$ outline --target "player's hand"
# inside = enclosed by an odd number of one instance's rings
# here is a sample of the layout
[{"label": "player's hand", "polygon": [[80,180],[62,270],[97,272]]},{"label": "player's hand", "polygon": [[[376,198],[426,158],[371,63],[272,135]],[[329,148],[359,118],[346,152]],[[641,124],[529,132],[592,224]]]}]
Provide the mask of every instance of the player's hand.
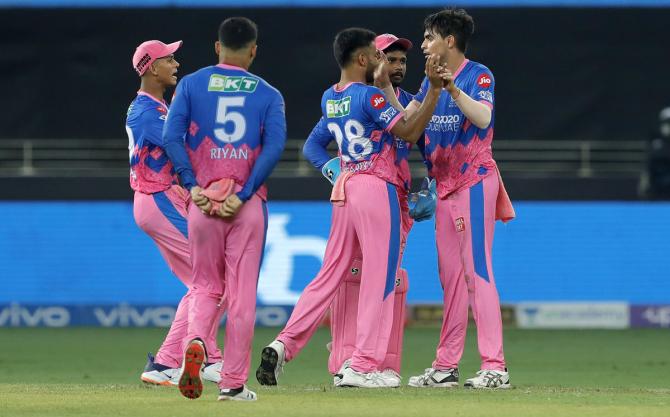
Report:
[{"label": "player's hand", "polygon": [[231,218],[235,216],[240,210],[244,203],[236,194],[232,194],[226,198],[226,199],[222,204],[218,213],[219,216],[223,218]]},{"label": "player's hand", "polygon": [[442,75],[443,69],[439,64],[440,60],[440,56],[435,54],[431,54],[426,60],[425,73],[429,80],[431,87],[437,89],[442,89],[444,85],[444,80]]},{"label": "player's hand", "polygon": [[454,81],[454,77],[450,70],[445,67],[447,66],[438,66],[438,72],[442,78],[443,82],[443,87],[450,93],[455,93],[456,88]]},{"label": "player's hand", "polygon": [[191,190],[191,199],[196,205],[204,214],[208,214],[212,206],[212,204],[208,198],[201,194],[202,188],[198,186],[194,186]]},{"label": "player's hand", "polygon": [[390,76],[390,65],[388,60],[386,56],[382,51],[378,50],[379,58],[380,61],[374,73],[374,84],[378,89],[383,89],[391,85]]}]

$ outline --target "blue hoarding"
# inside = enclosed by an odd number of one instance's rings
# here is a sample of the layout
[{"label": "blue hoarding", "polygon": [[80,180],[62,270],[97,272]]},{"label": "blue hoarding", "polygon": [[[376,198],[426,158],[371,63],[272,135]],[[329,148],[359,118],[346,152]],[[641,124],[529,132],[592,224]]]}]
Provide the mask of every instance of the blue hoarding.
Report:
[{"label": "blue hoarding", "polygon": [[[592,203],[516,202],[517,219],[506,225],[498,223],[493,252],[494,271],[502,301],[508,303],[533,300],[554,301],[583,301],[616,300],[640,304],[667,304],[670,300],[670,203]],[[183,295],[184,287],[169,271],[152,241],[134,225],[131,203],[121,202],[0,202],[0,289],[0,303],[84,305],[115,305],[122,302],[137,305],[174,305]],[[328,235],[331,208],[327,202],[269,202],[270,213],[266,252],[259,285],[259,303],[266,305],[292,305],[304,287],[318,271]],[[437,275],[434,222],[417,223],[410,235],[403,263],[409,272],[410,286],[408,300],[412,303],[428,302],[440,303],[442,292]]]}]

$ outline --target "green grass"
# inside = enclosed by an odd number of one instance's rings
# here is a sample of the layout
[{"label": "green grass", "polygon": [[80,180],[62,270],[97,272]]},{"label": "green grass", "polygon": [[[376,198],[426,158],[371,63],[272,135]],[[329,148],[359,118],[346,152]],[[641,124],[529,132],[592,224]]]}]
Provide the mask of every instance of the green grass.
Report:
[{"label": "green grass", "polygon": [[[451,390],[402,388],[391,390],[334,389],[326,367],[328,332],[320,329],[303,353],[287,366],[279,388],[260,387],[253,376],[259,357],[260,348],[276,336],[278,329],[257,329],[254,341],[250,386],[260,395],[257,403],[222,403],[215,401],[217,392],[213,384],[207,384],[202,398],[195,401],[183,399],[175,388],[147,387],[139,382],[139,373],[145,361],[146,351],[155,349],[165,333],[162,329],[4,329],[0,330],[0,417],[46,416],[258,416],[469,416],[618,416],[633,417],[670,416],[670,332],[665,330],[585,331],[538,331],[505,329],[505,349],[514,388],[508,391],[484,392],[455,389]],[[409,328],[406,333],[403,375],[405,379],[431,365],[439,328]],[[478,369],[479,360],[475,344],[474,331],[470,331],[461,368],[462,377],[468,377]]]}]

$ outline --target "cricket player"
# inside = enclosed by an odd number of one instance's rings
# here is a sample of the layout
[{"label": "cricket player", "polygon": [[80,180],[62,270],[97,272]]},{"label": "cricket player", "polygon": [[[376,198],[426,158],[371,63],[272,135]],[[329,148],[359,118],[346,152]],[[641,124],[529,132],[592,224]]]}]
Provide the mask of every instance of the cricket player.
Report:
[{"label": "cricket player", "polygon": [[184,352],[183,371],[179,383],[180,393],[189,398],[198,398],[202,393],[201,368],[210,353],[203,342],[217,316],[224,293],[227,301],[227,316],[224,357],[218,400],[254,401],[258,396],[246,387],[255,319],[256,291],[268,220],[265,181],[279,160],[286,141],[286,126],[283,98],[279,92],[259,76],[248,72],[257,52],[257,25],[245,17],[232,17],[223,21],[219,28],[215,49],[219,59],[219,65],[206,67],[184,77],[177,87],[176,94],[163,131],[163,145],[183,184],[190,192],[192,199],[188,213],[188,230],[193,270],[192,301],[189,308],[187,344]]},{"label": "cricket player", "polygon": [[[458,366],[464,347],[468,317],[468,305],[472,308],[477,330],[478,345],[481,358],[481,370],[472,378],[466,380],[464,386],[472,388],[509,388],[510,381],[503,352],[502,322],[499,301],[492,268],[491,252],[496,218],[507,222],[514,217],[513,208],[502,183],[491,149],[494,131],[494,77],[488,67],[465,58],[468,42],[474,30],[473,18],[462,9],[446,9],[425,18],[422,48],[425,55],[438,54],[442,57],[441,65],[446,66],[444,88],[434,114],[425,132],[425,148],[431,174],[437,181],[436,235],[440,278],[444,293],[444,315],[436,359],[424,373],[410,378],[408,385],[418,387],[457,387],[459,380]],[[424,79],[420,90],[406,111],[411,114],[425,98],[431,81]]]},{"label": "cricket player", "polygon": [[[407,271],[401,268],[403,254],[409,232],[413,224],[413,220],[409,213],[408,196],[411,185],[411,175],[408,159],[412,144],[395,137],[397,173],[401,186],[397,188],[401,215],[401,241],[400,245],[399,268],[396,275],[392,330],[386,355],[382,365],[383,372],[389,378],[396,378],[400,385],[400,372],[405,314],[406,296],[409,284]],[[349,270],[345,273],[344,284],[340,286],[331,306],[331,332],[332,340],[328,365],[329,371],[335,375],[334,380],[336,386],[341,382],[341,373],[348,363],[353,353],[356,337],[356,321],[361,273],[361,255],[357,255]],[[388,33],[376,36],[375,47],[386,55],[389,77],[387,82],[389,90],[383,89],[385,95],[395,95],[403,106],[407,106],[413,99],[413,95],[399,87],[406,75],[407,61],[407,53],[413,45],[410,41]],[[319,170],[328,163],[327,154],[324,150],[330,141],[334,139],[330,133],[323,137],[315,136],[319,132],[316,128],[304,144],[304,154]],[[417,143],[422,149],[423,137]]]},{"label": "cricket player", "polygon": [[335,296],[356,254],[361,253],[363,275],[360,286],[355,346],[349,366],[343,370],[340,386],[375,388],[398,386],[398,380],[388,378],[380,371],[385,357],[393,322],[394,287],[400,247],[400,208],[396,189],[402,186],[397,175],[395,135],[412,142],[417,141],[431,116],[442,86],[441,76],[437,72],[437,57],[432,56],[427,60],[426,71],[431,81],[425,98],[415,113],[408,118],[390,105],[381,90],[370,85],[381,62],[381,53],[375,47],[375,34],[367,29],[351,28],[338,32],[333,45],[335,58],[341,70],[340,81],[324,92],[321,103],[323,116],[316,128],[318,137],[332,136],[338,145],[342,171],[334,185],[331,200],[333,204],[331,229],[322,267],[318,274],[302,293],[286,326],[274,341],[264,348],[256,377],[262,385],[275,385],[285,362],[294,359],[311,337]]},{"label": "cricket player", "polygon": [[[167,336],[154,358],[149,353],[147,364],[141,378],[145,383],[159,385],[176,384],[183,354],[182,347],[187,328],[187,316],[192,294],[192,276],[186,217],[186,213],[190,198],[188,192],[177,184],[172,165],[161,147],[161,136],[168,109],[163,97],[167,88],[176,86],[179,64],[173,55],[181,45],[182,41],[166,44],[154,39],[143,43],[137,47],[132,60],[133,67],[141,79],[141,85],[136,97],[128,108],[126,127],[129,140],[130,172],[130,184],[134,192],[134,217],[138,226],[153,239],[171,270],[189,290],[179,303],[174,319]],[[220,381],[221,355],[216,343],[218,322],[207,335],[205,341],[211,352],[209,359],[211,364],[206,367],[203,374],[205,379],[215,382]]]}]

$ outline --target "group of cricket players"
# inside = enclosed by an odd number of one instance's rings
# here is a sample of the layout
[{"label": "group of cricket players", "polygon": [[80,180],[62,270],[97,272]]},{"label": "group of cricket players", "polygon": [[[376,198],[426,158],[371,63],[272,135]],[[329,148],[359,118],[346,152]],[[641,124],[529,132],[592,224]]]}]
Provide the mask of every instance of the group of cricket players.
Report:
[{"label": "group of cricket players", "polygon": [[[361,28],[346,28],[335,35],[333,53],[341,72],[339,80],[322,94],[321,116],[303,145],[303,154],[325,177],[324,186],[331,185],[332,221],[322,267],[302,293],[284,329],[262,351],[256,377],[261,385],[278,385],[286,364],[298,356],[328,313],[331,327],[328,367],[336,387],[395,388],[403,385],[400,373],[409,271],[402,268],[403,253],[413,222],[434,218],[439,277],[443,290],[443,320],[435,359],[423,373],[408,378],[408,386],[419,388],[451,388],[459,386],[459,363],[464,349],[469,307],[475,319],[481,370],[463,382],[464,388],[503,389],[511,387],[504,357],[501,312],[492,267],[491,253],[496,220],[510,221],[515,215],[491,151],[494,128],[494,76],[486,66],[466,58],[467,45],[474,30],[474,20],[464,9],[446,9],[427,16],[423,25],[424,79],[414,95],[400,88],[407,69],[407,52],[414,46],[410,40]],[[184,397],[200,398],[205,380],[218,384],[219,400],[255,401],[258,395],[247,387],[250,366],[259,273],[263,258],[268,219],[266,180],[280,159],[286,140],[285,100],[277,89],[249,70],[257,54],[258,28],[246,17],[230,17],[221,23],[215,45],[218,63],[177,79],[180,41],[168,44],[153,39],[137,46],[132,65],[142,81],[139,90],[127,112],[126,129],[129,139],[130,183],[134,193],[134,215],[137,225],[154,240],[167,264],[187,288],[165,340],[154,357],[151,353],[140,379],[148,384],[177,386]],[[428,171],[419,191],[413,192],[408,157],[413,148],[419,149]],[[217,347],[218,328],[226,313],[224,349]],[[163,98],[168,89],[177,86],[170,107]],[[339,150],[332,156],[326,147],[334,140]]]}]

